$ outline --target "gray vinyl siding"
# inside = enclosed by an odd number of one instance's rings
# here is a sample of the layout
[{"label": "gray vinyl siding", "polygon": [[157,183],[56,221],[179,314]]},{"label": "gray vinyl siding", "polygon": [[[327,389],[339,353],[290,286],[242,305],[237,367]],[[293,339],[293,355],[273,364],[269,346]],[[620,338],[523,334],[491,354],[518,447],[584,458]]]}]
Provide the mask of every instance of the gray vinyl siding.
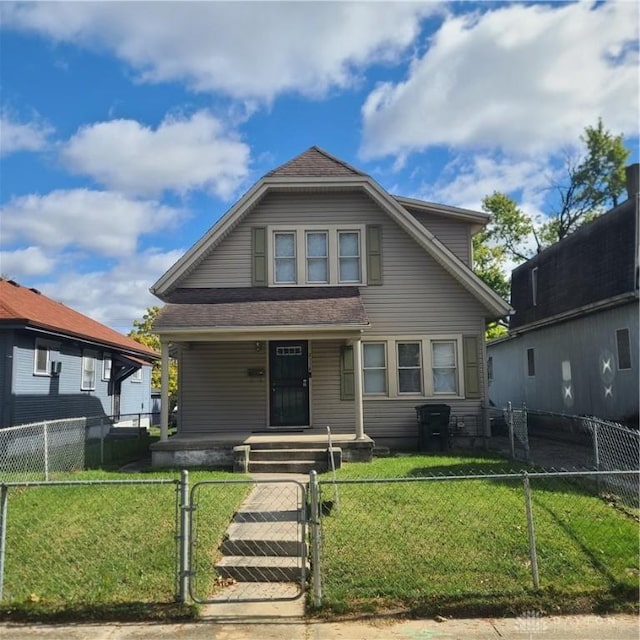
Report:
[{"label": "gray vinyl siding", "polygon": [[[621,420],[637,416],[639,403],[638,322],[638,302],[591,314],[569,321],[528,332],[508,340],[488,345],[487,352],[493,359],[493,379],[489,384],[489,398],[501,408],[511,401],[515,405],[526,403],[528,408],[577,415],[593,415],[607,419]],[[617,370],[616,329],[629,328],[632,368],[628,370]],[[573,390],[573,402],[565,400],[562,388],[562,361],[571,362],[571,382]],[[527,376],[527,351],[530,347],[535,351],[535,376]],[[613,378],[609,381],[602,378],[602,357],[611,359]],[[605,397],[605,386],[612,385],[610,396]]]},{"label": "gray vinyl siding", "polygon": [[313,341],[310,346],[312,355],[311,362],[312,377],[311,396],[311,405],[312,425],[317,428],[331,427],[332,433],[355,433],[355,406],[353,400],[341,400],[340,393],[340,359],[341,349],[344,343],[340,341]]},{"label": "gray vinyl siding", "polygon": [[460,220],[452,219],[448,219],[443,216],[416,211],[412,209],[411,213],[418,221],[430,231],[461,260],[468,266],[471,266],[471,236],[469,223]]},{"label": "gray vinyl siding", "polygon": [[[364,332],[363,338],[382,336],[474,335],[478,337],[479,359],[482,364],[482,339],[485,308],[380,208],[363,193],[270,193],[177,287],[250,287],[252,282],[251,227],[273,225],[382,225],[383,286],[361,286],[361,294],[371,327]],[[208,432],[265,427],[267,409],[266,386],[246,377],[246,367],[257,366],[254,353],[245,354],[236,343],[228,345],[195,345],[183,354],[181,391],[184,413],[180,416],[185,431]],[[317,341],[312,344],[311,418],[314,427],[330,426],[338,432],[354,432],[354,403],[340,401],[339,342]],[[419,400],[394,400],[364,401],[365,432],[371,435],[407,438],[417,438],[414,406]],[[469,228],[467,224],[424,214],[421,221],[465,262],[469,261]],[[480,414],[481,400],[460,400],[451,403],[459,414]]]},{"label": "gray vinyl siding", "polygon": [[[131,377],[127,378],[122,384],[121,391],[121,398],[120,411],[121,415],[141,413],[148,413],[152,411],[150,390],[151,384],[151,367],[147,366],[142,366],[142,382],[134,382]],[[102,361],[99,361],[100,369],[99,375],[101,378],[102,366]],[[108,398],[107,402],[110,403],[112,399]]]},{"label": "gray vinyl siding", "polygon": [[250,377],[247,369],[263,367],[267,373],[267,349],[257,353],[254,342],[193,343],[180,354],[180,428],[182,433],[207,433],[260,430],[265,428],[267,411],[267,377]]}]

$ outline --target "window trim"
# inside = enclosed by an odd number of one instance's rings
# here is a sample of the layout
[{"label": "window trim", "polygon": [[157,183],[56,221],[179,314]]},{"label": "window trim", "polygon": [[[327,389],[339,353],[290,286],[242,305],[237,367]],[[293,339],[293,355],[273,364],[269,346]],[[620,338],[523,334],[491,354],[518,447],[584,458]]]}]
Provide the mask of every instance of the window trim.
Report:
[{"label": "window trim", "polygon": [[[372,343],[386,343],[387,365],[387,394],[372,394],[364,392],[364,379],[363,383],[363,400],[405,400],[421,398],[428,400],[465,399],[463,334],[441,334],[419,335],[411,334],[409,335],[379,336],[363,337],[362,342],[363,347],[362,351],[364,359],[364,345]],[[448,393],[434,393],[431,373],[432,367],[431,346],[432,342],[443,342],[455,342],[455,348],[458,392],[454,394]],[[399,392],[398,373],[397,343],[406,343],[409,342],[421,342],[422,386],[422,393]],[[364,376],[363,361],[360,365]]]},{"label": "window trim", "polygon": [[[615,330],[616,350],[616,363],[618,371],[627,371],[632,370],[632,355],[630,333],[628,326]],[[628,352],[628,367],[622,367],[620,363],[620,345],[619,336],[626,333],[626,345]]]},{"label": "window trim", "polygon": [[[102,366],[102,375],[101,377],[102,381],[107,381],[107,382],[111,380],[111,375],[113,366],[113,362],[112,358],[111,353],[106,352],[103,353]],[[109,362],[109,367],[105,367],[107,362]]]},{"label": "window trim", "polygon": [[[285,225],[277,224],[266,226],[267,240],[267,285],[271,287],[287,287],[340,286],[367,286],[367,265],[366,224],[342,225]],[[308,282],[306,239],[308,232],[327,232],[328,274],[328,282]],[[279,233],[295,233],[296,282],[283,283],[275,281],[275,236]],[[339,244],[338,232],[358,232],[359,238],[360,281],[339,281]]]},{"label": "window trim", "polygon": [[[39,338],[36,338],[34,346],[34,352],[33,375],[45,377],[51,377],[51,353],[52,345],[48,342]],[[45,370],[38,369],[38,354],[40,349],[46,350],[46,363]]]},{"label": "window trim", "polygon": [[[271,234],[273,257],[273,278],[274,284],[281,286],[293,286],[297,284],[299,280],[300,269],[299,268],[299,257],[300,253],[298,245],[298,239],[300,234],[294,229],[287,228],[275,231]],[[283,259],[289,260],[293,259],[294,269],[294,280],[281,282],[276,280],[277,269],[276,268],[276,262],[278,259],[285,260]],[[293,235],[293,242],[294,252],[293,256],[279,257],[276,254],[276,239],[278,235]]]},{"label": "window trim", "polygon": [[[325,229],[310,229],[306,228],[304,232],[305,244],[305,253],[304,257],[305,263],[305,284],[310,285],[326,285],[330,283],[331,279],[330,259],[329,232]],[[312,256],[308,256],[308,238],[310,234],[324,234],[326,240],[325,245],[326,249],[324,257]],[[319,260],[324,259],[326,266],[326,280],[317,281],[309,279],[309,260],[311,259]]]},{"label": "window trim", "polygon": [[142,365],[140,368],[135,371],[134,372],[131,376],[131,382],[134,383],[138,384],[143,382],[143,378]]},{"label": "window trim", "polygon": [[[389,393],[389,353],[388,342],[385,340],[372,340],[368,341],[363,341],[362,348],[362,361],[361,365],[362,373],[362,392],[363,396],[372,397],[387,397]],[[369,367],[365,368],[364,363],[364,359],[365,345],[383,345],[384,361],[384,367]],[[385,387],[385,391],[381,392],[366,392],[365,373],[367,370],[380,371],[381,369],[384,373]]]},{"label": "window trim", "polygon": [[[424,372],[423,365],[424,361],[423,354],[423,348],[422,341],[418,340],[395,340],[396,358],[396,368],[395,368],[397,379],[397,392],[399,396],[414,396],[421,397],[424,393]],[[400,365],[399,348],[400,344],[417,344],[419,348],[419,363],[417,367],[415,366],[409,367]],[[402,391],[400,388],[400,370],[408,370],[419,369],[420,389],[419,391]]]},{"label": "window trim", "polygon": [[[96,388],[96,363],[98,354],[95,350],[87,349],[83,349],[81,360],[81,382],[80,389],[83,391],[94,391]],[[85,371],[89,371],[85,367],[85,363],[90,361],[93,363],[92,367],[93,379],[87,386],[85,378]]]}]

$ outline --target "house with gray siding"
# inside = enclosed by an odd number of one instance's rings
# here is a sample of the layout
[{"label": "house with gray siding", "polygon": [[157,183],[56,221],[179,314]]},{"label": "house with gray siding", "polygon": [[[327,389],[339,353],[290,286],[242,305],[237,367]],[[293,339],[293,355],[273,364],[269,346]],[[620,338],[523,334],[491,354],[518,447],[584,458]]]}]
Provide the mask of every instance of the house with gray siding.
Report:
[{"label": "house with gray siding", "polygon": [[[508,314],[511,307],[481,281],[471,270],[473,235],[489,221],[483,213],[391,195],[367,175],[315,146],[264,176],[150,289],[165,303],[153,327],[161,339],[164,369],[170,354],[177,358],[179,371],[178,432],[167,439],[167,414],[162,415],[162,440],[153,446],[154,464],[230,464],[234,447],[254,450],[284,442],[293,447],[327,444],[327,426],[345,459],[371,455],[373,445],[409,450],[417,448],[418,432],[415,406],[429,403],[450,405],[453,419],[473,437],[486,436],[483,408],[487,400],[484,333],[486,322]],[[165,375],[161,407],[167,407]]]},{"label": "house with gray siding", "polygon": [[574,415],[586,415],[637,424],[639,403],[639,345],[638,264],[639,247],[638,202],[638,178],[639,164],[627,168],[627,200],[584,226],[515,269],[512,274],[511,303],[516,312],[511,316],[508,336],[491,342],[487,348],[490,367],[489,397],[496,406],[503,407],[509,402],[519,406],[524,402],[529,409]]},{"label": "house with gray siding", "polygon": [[115,422],[126,423],[127,416],[151,413],[151,364],[159,355],[133,340],[50,298],[35,289],[22,286],[12,280],[0,280],[0,424],[2,428],[48,420],[82,417],[112,416]]}]

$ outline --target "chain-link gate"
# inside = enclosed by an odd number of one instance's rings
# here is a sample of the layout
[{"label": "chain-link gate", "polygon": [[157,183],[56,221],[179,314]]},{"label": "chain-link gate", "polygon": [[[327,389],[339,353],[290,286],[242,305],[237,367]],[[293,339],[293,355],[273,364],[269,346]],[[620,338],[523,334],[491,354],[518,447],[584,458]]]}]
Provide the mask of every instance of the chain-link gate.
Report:
[{"label": "chain-link gate", "polygon": [[[305,484],[292,480],[223,480],[200,482],[194,485],[190,493],[189,576],[189,595],[197,603],[246,602],[292,600],[299,598],[304,593],[307,576],[307,500]],[[221,541],[213,536],[211,525],[212,515],[219,525],[216,530],[227,528]]]}]

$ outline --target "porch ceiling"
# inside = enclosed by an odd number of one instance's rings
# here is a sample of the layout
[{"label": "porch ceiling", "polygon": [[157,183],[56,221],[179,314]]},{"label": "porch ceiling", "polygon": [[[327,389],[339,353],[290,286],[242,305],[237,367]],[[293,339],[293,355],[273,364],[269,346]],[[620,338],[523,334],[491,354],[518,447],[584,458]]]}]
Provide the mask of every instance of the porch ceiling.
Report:
[{"label": "porch ceiling", "polygon": [[361,330],[370,325],[357,287],[271,287],[250,288],[196,289],[178,289],[169,296],[168,303],[161,311],[154,325],[154,330],[160,333],[218,332],[269,331],[312,330],[316,331]]}]

